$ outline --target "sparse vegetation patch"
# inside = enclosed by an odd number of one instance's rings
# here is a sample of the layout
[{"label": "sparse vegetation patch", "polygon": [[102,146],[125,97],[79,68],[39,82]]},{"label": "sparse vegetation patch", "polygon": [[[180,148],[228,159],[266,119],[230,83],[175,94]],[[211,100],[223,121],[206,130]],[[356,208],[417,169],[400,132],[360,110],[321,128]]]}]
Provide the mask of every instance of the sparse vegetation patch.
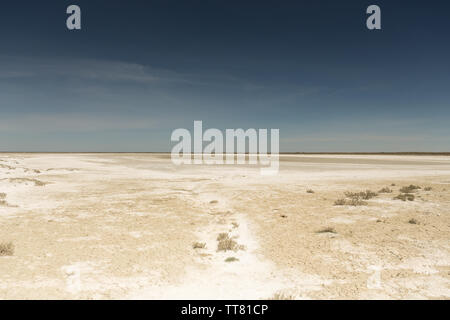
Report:
[{"label": "sparse vegetation patch", "polygon": [[370,190],[365,190],[367,191],[357,192],[345,192],[345,194],[346,198],[342,198],[335,201],[333,205],[340,206],[345,205],[356,206],[360,206],[367,205],[367,202],[363,200],[368,200],[377,196],[379,194]]},{"label": "sparse vegetation patch", "polygon": [[30,182],[34,183],[35,186],[44,186],[49,183],[47,183],[36,179],[22,178],[11,178],[10,177],[9,182],[15,183],[14,182],[22,183],[20,182]]},{"label": "sparse vegetation patch", "polygon": [[377,192],[380,193],[392,193],[393,191],[393,190],[387,187],[385,187],[381,189]]}]

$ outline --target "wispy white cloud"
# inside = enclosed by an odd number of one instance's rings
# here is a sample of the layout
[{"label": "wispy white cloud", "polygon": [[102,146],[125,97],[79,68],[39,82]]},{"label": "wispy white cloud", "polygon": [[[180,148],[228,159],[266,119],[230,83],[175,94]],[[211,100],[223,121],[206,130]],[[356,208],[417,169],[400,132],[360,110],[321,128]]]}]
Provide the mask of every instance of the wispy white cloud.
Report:
[{"label": "wispy white cloud", "polygon": [[0,79],[34,78],[61,77],[110,82],[127,82],[147,84],[162,82],[186,82],[190,81],[189,77],[185,75],[177,73],[173,71],[154,68],[140,64],[126,62],[107,60],[81,59],[55,59],[25,58],[4,56],[0,56]]},{"label": "wispy white cloud", "polygon": [[108,83],[112,82],[151,85],[157,84],[161,85],[166,84],[185,84],[197,86],[236,87],[246,91],[262,90],[265,87],[229,74],[208,74],[184,73],[168,69],[156,68],[152,66],[137,63],[109,60],[87,59],[58,59],[19,57],[4,56],[0,55],[0,80],[5,79],[28,79],[35,78],[40,80],[45,79],[63,78],[66,79],[75,79]]}]

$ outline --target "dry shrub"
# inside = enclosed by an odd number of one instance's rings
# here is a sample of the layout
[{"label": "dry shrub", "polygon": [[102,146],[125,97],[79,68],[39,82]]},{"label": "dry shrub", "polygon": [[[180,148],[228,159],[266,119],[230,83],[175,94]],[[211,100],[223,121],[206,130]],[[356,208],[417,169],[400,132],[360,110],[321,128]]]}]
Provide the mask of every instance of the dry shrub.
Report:
[{"label": "dry shrub", "polygon": [[195,249],[202,249],[206,248],[206,243],[198,242],[196,242],[192,244],[194,250]]},{"label": "dry shrub", "polygon": [[217,250],[220,251],[237,250],[238,248],[238,246],[237,242],[232,239],[228,238],[229,239],[224,239],[220,241],[219,241]]},{"label": "dry shrub", "polygon": [[367,205],[367,202],[360,199],[361,198],[354,197],[356,198],[348,199],[339,199],[334,202],[334,205],[339,206],[345,205],[354,206],[360,206]]},{"label": "dry shrub", "polygon": [[235,257],[229,257],[225,259],[225,262],[232,262],[239,261],[239,259]]},{"label": "dry shrub", "polygon": [[217,238],[217,241],[220,241],[228,238],[230,236],[226,233],[220,233]]},{"label": "dry shrub", "polygon": [[12,242],[3,242],[1,243],[0,244],[0,256],[12,256],[14,253],[14,246]]},{"label": "dry shrub", "polygon": [[408,223],[411,224],[419,224],[417,220],[413,218],[409,220]]},{"label": "dry shrub", "polygon": [[403,194],[400,194],[393,198],[395,200],[410,201],[414,201],[415,197],[413,194],[401,193]]},{"label": "dry shrub", "polygon": [[308,189],[306,192],[311,194],[314,193],[315,193],[312,189]]},{"label": "dry shrub", "polygon": [[377,192],[380,193],[392,193],[393,191],[393,190],[387,187],[385,187],[381,189]]},{"label": "dry shrub", "polygon": [[425,187],[424,190],[427,191],[431,191],[432,189],[432,187]]},{"label": "dry shrub", "polygon": [[246,247],[240,245],[234,240],[229,237],[229,235],[225,233],[220,233],[217,239],[218,241],[218,245],[217,250],[220,251],[225,251],[234,250],[232,251],[242,250]]},{"label": "dry shrub", "polygon": [[347,202],[346,199],[341,198],[341,199],[336,200],[334,203],[334,205],[339,206],[346,205]]},{"label": "dry shrub", "polygon": [[401,193],[409,193],[414,192],[419,189],[421,189],[421,187],[416,185],[411,185],[403,187],[400,190]]},{"label": "dry shrub", "polygon": [[346,198],[342,198],[335,201],[334,205],[338,206],[345,205],[356,206],[360,206],[367,205],[367,202],[366,202],[362,200],[367,200],[375,197],[379,194],[370,190],[365,190],[367,191],[357,192],[345,192],[345,194]]},{"label": "dry shrub", "polygon": [[348,205],[353,206],[363,206],[368,204],[367,202],[362,200],[359,198],[354,198],[348,201],[347,202]]},{"label": "dry shrub", "polygon": [[367,191],[357,192],[347,192],[345,193],[346,197],[353,199],[357,199],[359,198],[364,200],[368,200],[377,196],[378,195],[377,193],[370,190],[365,190]]},{"label": "dry shrub", "polygon": [[9,181],[13,183],[16,182],[30,182],[34,183],[35,186],[44,186],[48,183],[35,179],[23,178],[10,178]]},{"label": "dry shrub", "polygon": [[36,179],[32,179],[36,187],[37,186],[45,186],[47,183],[41,181]]},{"label": "dry shrub", "polygon": [[330,227],[326,227],[326,228],[316,231],[316,233],[337,233],[334,228]]}]

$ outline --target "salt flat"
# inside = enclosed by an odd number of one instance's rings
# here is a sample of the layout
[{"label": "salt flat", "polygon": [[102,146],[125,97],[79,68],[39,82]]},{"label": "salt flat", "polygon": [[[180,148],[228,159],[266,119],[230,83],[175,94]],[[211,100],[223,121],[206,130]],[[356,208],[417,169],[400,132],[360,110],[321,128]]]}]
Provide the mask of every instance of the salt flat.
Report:
[{"label": "salt flat", "polygon": [[[215,166],[203,165],[174,166],[166,154],[5,154],[0,154],[0,242],[14,244],[14,254],[0,256],[0,299],[9,299],[265,299],[269,298],[302,299],[450,298],[450,156],[348,155],[281,155],[279,175],[261,176],[259,168],[242,165]],[[335,205],[336,200],[346,198],[345,192],[377,191],[388,187],[393,193],[381,193],[359,205]],[[412,191],[414,201],[394,200],[401,188],[412,184],[422,187]],[[218,251],[218,235],[226,233],[236,250]],[[204,244],[204,248],[194,248],[193,243]]]}]

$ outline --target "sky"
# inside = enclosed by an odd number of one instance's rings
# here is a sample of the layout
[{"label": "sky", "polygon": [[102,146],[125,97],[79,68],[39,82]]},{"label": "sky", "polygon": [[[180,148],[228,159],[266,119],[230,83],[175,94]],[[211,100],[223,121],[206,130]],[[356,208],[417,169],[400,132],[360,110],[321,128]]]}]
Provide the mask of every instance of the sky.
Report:
[{"label": "sky", "polygon": [[[45,151],[146,152],[169,151],[176,143],[170,141],[171,132],[179,127],[193,131],[193,120],[202,120],[204,129],[263,128],[280,130],[280,152],[331,152],[450,151],[450,3],[446,1],[383,0],[309,1],[237,1],[233,0],[147,1],[52,0],[30,1],[2,1],[0,8],[0,151]],[[81,30],[68,30],[66,9],[71,3],[81,7]],[[366,8],[374,3],[381,8],[381,30],[368,30]]]}]

